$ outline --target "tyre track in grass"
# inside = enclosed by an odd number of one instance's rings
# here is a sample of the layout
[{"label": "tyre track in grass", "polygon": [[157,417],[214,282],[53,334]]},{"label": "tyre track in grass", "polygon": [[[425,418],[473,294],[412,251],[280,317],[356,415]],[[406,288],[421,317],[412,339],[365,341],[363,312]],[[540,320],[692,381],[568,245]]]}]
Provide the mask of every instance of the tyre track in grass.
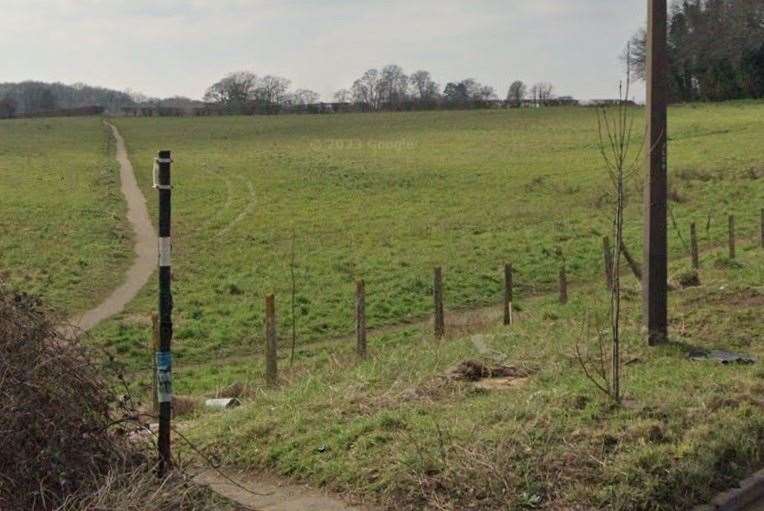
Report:
[{"label": "tyre track in grass", "polygon": [[129,160],[124,140],[115,126],[105,121],[112,132],[116,145],[116,159],[119,165],[121,190],[127,204],[127,219],[134,234],[133,243],[135,258],[125,275],[122,284],[113,290],[109,296],[98,305],[79,316],[70,319],[69,325],[61,329],[63,334],[70,338],[93,328],[103,321],[123,311],[126,305],[135,298],[153,274],[157,263],[157,248],[155,231],[150,219],[145,198],[138,185],[133,168]]}]

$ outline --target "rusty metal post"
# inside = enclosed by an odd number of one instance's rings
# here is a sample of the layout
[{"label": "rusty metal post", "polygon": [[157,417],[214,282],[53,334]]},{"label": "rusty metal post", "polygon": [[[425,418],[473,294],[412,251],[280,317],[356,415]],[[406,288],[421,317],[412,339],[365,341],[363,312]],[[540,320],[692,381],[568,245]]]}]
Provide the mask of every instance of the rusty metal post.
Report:
[{"label": "rusty metal post", "polygon": [[647,171],[644,201],[645,215],[644,242],[643,315],[649,344],[654,346],[668,341],[668,295],[667,268],[668,264],[667,235],[667,106],[668,100],[667,17],[667,0],[648,0],[648,18],[646,76],[647,92],[647,124],[648,140],[646,146]]}]

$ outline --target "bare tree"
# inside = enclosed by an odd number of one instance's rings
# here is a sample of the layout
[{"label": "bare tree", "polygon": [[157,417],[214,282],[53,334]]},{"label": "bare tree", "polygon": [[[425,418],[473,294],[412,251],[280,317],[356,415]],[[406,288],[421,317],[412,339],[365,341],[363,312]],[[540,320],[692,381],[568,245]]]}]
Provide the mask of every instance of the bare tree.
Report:
[{"label": "bare tree", "polygon": [[546,82],[540,82],[538,85],[538,89],[539,101],[543,104],[554,98],[553,97],[554,87],[552,83]]},{"label": "bare tree", "polygon": [[347,89],[341,89],[335,92],[334,97],[335,102],[340,103],[349,103],[352,99],[352,93]]},{"label": "bare tree", "polygon": [[526,84],[522,81],[515,81],[510,85],[507,96],[507,102],[519,107],[526,96],[528,92]]},{"label": "bare tree", "polygon": [[396,105],[401,103],[406,100],[408,93],[409,78],[400,66],[392,64],[384,67],[381,72],[381,76],[379,85],[380,91],[381,101],[385,102],[392,105]]},{"label": "bare tree", "polygon": [[285,78],[271,75],[268,75],[257,81],[257,86],[254,92],[255,99],[259,102],[266,105],[275,105],[284,103],[291,81]]},{"label": "bare tree", "polygon": [[530,97],[533,102],[536,106],[538,106],[540,99],[540,83],[539,85],[538,83],[533,85],[530,89]]},{"label": "bare tree", "polygon": [[207,89],[204,99],[206,101],[216,102],[231,107],[239,107],[243,105],[252,97],[257,86],[258,81],[257,76],[253,73],[245,71],[231,73]]},{"label": "bare tree", "polygon": [[497,99],[498,97],[494,88],[494,87],[487,85],[483,85],[479,87],[477,95],[473,97],[478,100],[484,101],[488,101]]},{"label": "bare tree", "polygon": [[601,329],[598,334],[600,358],[598,365],[591,371],[576,346],[579,360],[587,377],[599,388],[609,394],[614,401],[620,403],[622,398],[621,387],[621,284],[620,277],[624,243],[623,239],[624,213],[627,199],[626,190],[626,182],[639,172],[641,162],[642,148],[634,146],[633,141],[635,118],[628,100],[631,82],[631,74],[627,71],[626,86],[619,86],[619,102],[613,111],[604,106],[598,113],[599,150],[613,190],[613,210],[612,229],[615,242],[611,248],[612,271],[609,310],[610,372],[605,369],[604,333]]},{"label": "bare tree", "polygon": [[312,90],[304,89],[298,89],[290,95],[290,100],[292,104],[304,106],[317,103],[320,101],[320,95]]},{"label": "bare tree", "polygon": [[365,105],[372,110],[379,110],[381,102],[380,86],[381,80],[379,71],[375,69],[371,69],[365,72],[363,76],[355,81],[352,87],[352,92],[354,101]]},{"label": "bare tree", "polygon": [[430,72],[423,70],[418,70],[410,76],[409,80],[413,88],[413,92],[416,99],[424,103],[433,101],[438,97],[440,88],[438,84],[432,80]]}]

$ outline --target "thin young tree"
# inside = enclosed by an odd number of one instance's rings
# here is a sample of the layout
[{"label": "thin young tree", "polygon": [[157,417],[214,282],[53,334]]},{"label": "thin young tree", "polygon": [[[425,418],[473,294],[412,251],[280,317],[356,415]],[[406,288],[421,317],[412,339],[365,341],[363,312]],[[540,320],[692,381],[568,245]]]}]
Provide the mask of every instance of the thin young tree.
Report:
[{"label": "thin young tree", "polygon": [[295,260],[295,254],[296,234],[293,226],[291,234],[290,257],[291,296],[291,332],[292,336],[291,340],[290,361],[290,366],[294,365],[296,345],[296,291]]},{"label": "thin young tree", "polygon": [[619,86],[619,101],[615,108],[603,107],[597,114],[599,141],[598,147],[609,179],[613,197],[612,222],[612,232],[615,243],[611,246],[612,276],[610,291],[609,311],[610,375],[604,368],[605,353],[602,336],[599,336],[600,348],[600,365],[593,371],[589,371],[579,352],[579,357],[586,375],[602,390],[609,394],[614,401],[620,403],[622,398],[621,379],[621,347],[622,335],[621,272],[624,242],[624,214],[627,200],[626,185],[639,171],[641,162],[642,148],[634,145],[634,132],[635,118],[630,107],[629,96],[631,84],[630,65],[630,55],[627,49],[627,72],[625,88],[623,82]]}]

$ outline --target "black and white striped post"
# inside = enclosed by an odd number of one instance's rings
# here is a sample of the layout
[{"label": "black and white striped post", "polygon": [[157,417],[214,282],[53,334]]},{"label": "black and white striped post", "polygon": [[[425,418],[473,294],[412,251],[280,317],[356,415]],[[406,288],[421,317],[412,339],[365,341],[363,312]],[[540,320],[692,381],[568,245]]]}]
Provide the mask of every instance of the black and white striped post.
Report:
[{"label": "black and white striped post", "polygon": [[158,449],[159,457],[158,474],[162,478],[171,464],[171,447],[170,434],[172,410],[172,363],[171,342],[173,333],[172,316],[173,302],[171,288],[171,151],[163,150],[158,153],[154,168],[154,188],[158,189],[159,203],[159,231],[158,235],[159,269],[159,349],[156,353],[157,383],[157,399],[159,403],[159,418]]}]

